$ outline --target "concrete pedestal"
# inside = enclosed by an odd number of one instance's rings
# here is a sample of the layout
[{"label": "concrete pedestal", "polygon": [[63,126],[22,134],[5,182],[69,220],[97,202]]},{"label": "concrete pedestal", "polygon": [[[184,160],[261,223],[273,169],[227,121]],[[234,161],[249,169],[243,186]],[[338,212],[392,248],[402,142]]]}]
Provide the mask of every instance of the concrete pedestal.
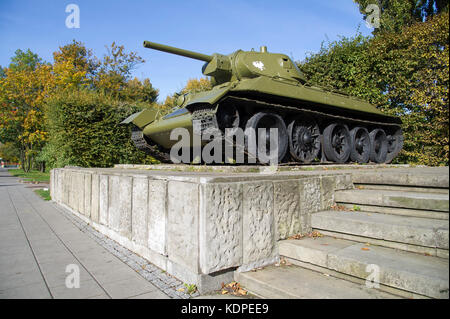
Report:
[{"label": "concrete pedestal", "polygon": [[254,166],[249,168],[217,167],[203,171],[197,167],[178,165],[142,167],[124,165],[108,169],[64,168],[51,170],[51,195],[53,200],[67,208],[101,232],[186,283],[196,285],[201,293],[219,289],[221,283],[233,281],[233,271],[244,271],[272,263],[279,258],[277,242],[296,234],[309,232],[311,228],[311,213],[329,208],[334,202],[334,191],[353,188],[352,175],[349,171],[328,169],[310,170],[304,168],[274,172]]}]

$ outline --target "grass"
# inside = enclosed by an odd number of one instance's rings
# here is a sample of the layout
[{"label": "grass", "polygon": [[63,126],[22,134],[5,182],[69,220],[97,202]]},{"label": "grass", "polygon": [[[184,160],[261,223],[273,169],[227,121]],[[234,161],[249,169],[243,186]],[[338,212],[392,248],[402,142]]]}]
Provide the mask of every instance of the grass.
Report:
[{"label": "grass", "polygon": [[32,170],[28,172],[25,172],[21,169],[10,169],[9,172],[13,175],[17,177],[21,178],[27,181],[36,182],[44,182],[48,183],[50,179],[50,173],[48,172],[43,173],[39,171],[35,170]]},{"label": "grass", "polygon": [[50,192],[51,191],[42,189],[39,189],[35,190],[36,195],[37,194],[45,200],[47,201],[51,200]]},{"label": "grass", "polygon": [[196,292],[197,290],[197,286],[194,284],[187,284],[185,283],[184,285],[186,288],[188,294],[192,294]]}]

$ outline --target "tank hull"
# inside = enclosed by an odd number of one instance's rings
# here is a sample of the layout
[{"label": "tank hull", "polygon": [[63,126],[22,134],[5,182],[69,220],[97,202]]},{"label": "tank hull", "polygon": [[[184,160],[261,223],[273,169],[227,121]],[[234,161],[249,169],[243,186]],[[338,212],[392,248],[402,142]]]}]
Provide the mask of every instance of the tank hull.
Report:
[{"label": "tank hull", "polygon": [[[386,115],[369,103],[362,100],[314,87],[307,87],[267,78],[257,78],[244,80],[214,88],[213,90],[192,95],[178,110],[184,109],[184,112],[174,111],[180,113],[174,115],[170,114],[156,120],[153,113],[139,115],[131,121],[143,131],[144,135],[157,144],[166,149],[171,148],[177,141],[169,139],[171,132],[176,128],[186,128],[192,135],[193,119],[192,112],[198,104],[202,106],[208,105],[212,109],[221,102],[227,99],[242,100],[255,103],[255,108],[270,109],[280,114],[300,115],[304,113],[313,114],[326,114],[323,116],[334,116],[353,121],[373,122],[382,125],[391,125],[399,126],[401,122],[399,118]],[[271,103],[263,102],[269,100],[275,101]]]}]

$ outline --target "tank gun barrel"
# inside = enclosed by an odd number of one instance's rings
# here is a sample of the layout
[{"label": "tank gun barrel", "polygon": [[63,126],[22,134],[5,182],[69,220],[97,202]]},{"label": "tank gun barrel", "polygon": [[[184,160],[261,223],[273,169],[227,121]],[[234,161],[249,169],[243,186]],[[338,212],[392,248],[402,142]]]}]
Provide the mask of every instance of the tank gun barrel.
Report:
[{"label": "tank gun barrel", "polygon": [[143,46],[147,48],[161,51],[178,55],[184,56],[190,58],[207,62],[210,62],[213,58],[213,56],[182,49],[170,46],[152,42],[148,41],[144,41]]}]

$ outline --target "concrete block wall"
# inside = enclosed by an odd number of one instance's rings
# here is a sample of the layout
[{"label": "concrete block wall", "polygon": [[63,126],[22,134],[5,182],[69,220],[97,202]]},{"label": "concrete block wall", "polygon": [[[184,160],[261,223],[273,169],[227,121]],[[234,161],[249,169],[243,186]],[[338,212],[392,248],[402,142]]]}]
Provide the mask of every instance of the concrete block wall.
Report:
[{"label": "concrete block wall", "polygon": [[233,270],[243,271],[273,263],[279,258],[277,242],[296,234],[309,232],[311,228],[311,213],[328,208],[334,203],[334,191],[353,188],[352,177],[349,173],[283,174],[263,175],[255,173],[221,175],[212,178],[210,174],[192,173],[141,171],[121,169],[99,169],[64,168],[51,170],[51,196],[55,202],[67,208],[101,232],[184,282],[196,284],[201,293],[220,288],[221,283],[233,280]]}]

